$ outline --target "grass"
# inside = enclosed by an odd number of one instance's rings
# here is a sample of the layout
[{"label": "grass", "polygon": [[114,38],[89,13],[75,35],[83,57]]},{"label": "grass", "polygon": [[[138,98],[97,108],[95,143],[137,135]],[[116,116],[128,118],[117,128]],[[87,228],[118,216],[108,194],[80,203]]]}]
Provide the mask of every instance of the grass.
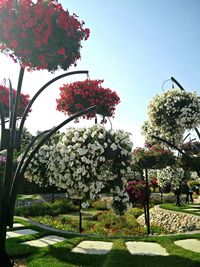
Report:
[{"label": "grass", "polygon": [[[194,238],[200,240],[200,234],[181,235],[140,237],[124,238],[110,238],[88,237],[77,235],[62,234],[66,239],[65,241],[45,248],[34,248],[26,245],[22,245],[21,242],[55,233],[41,229],[21,220],[16,221],[27,225],[26,226],[39,232],[38,234],[30,236],[25,236],[18,238],[12,238],[7,240],[7,249],[11,257],[18,258],[25,258],[28,267],[103,267],[114,267],[118,266],[129,267],[137,266],[142,267],[169,267],[173,266],[180,267],[200,267],[200,254],[185,250],[175,245],[173,241],[188,238]],[[131,255],[126,248],[125,241],[143,241],[156,242],[165,247],[170,256],[147,256]],[[77,254],[71,253],[71,249],[83,240],[92,240],[113,241],[113,248],[107,255],[91,255],[75,253]]]},{"label": "grass", "polygon": [[[183,204],[185,205],[181,206],[176,206],[175,204],[169,203],[164,203],[166,204],[161,204],[160,207],[167,210],[171,210],[174,211],[187,213],[192,214],[198,216],[200,216],[200,213],[199,215],[196,211],[188,210],[186,210],[191,208],[190,205]],[[195,207],[195,204],[191,204],[194,205]],[[200,212],[200,207],[199,210]]]}]

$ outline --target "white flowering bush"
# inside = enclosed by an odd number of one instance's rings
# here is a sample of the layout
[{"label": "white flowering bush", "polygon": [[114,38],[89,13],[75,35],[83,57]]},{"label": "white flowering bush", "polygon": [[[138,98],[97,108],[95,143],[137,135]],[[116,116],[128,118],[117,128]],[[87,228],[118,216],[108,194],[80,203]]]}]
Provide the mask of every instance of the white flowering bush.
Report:
[{"label": "white flowering bush", "polygon": [[58,143],[52,151],[49,159],[48,168],[50,183],[60,188],[65,189],[69,198],[85,199],[84,198],[94,199],[99,196],[103,188],[109,183],[111,191],[113,194],[113,206],[119,213],[127,209],[128,197],[124,189],[126,185],[129,174],[131,170],[130,166],[131,162],[131,154],[132,144],[129,138],[129,134],[121,130],[115,131],[111,130],[107,131],[103,126],[95,125],[89,128],[70,128]]},{"label": "white flowering bush", "polygon": [[148,106],[148,112],[150,124],[161,132],[161,134],[164,133],[172,137],[178,133],[183,133],[187,130],[192,129],[200,125],[200,100],[195,92],[187,92],[176,88],[165,92],[159,95],[156,95],[150,102]]},{"label": "white flowering bush", "polygon": [[177,168],[172,166],[167,166],[166,168],[159,170],[157,170],[157,175],[158,183],[160,187],[164,187],[165,185],[170,183],[171,185],[174,189],[178,189],[180,186],[180,182],[182,182],[184,178],[185,171],[181,168]]}]

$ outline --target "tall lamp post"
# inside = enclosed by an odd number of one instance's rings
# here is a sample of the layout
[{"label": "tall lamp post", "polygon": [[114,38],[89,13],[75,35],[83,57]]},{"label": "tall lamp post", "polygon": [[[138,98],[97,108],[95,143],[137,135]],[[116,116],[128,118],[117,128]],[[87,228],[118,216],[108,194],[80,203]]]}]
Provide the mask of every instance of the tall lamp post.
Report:
[{"label": "tall lamp post", "polygon": [[48,82],[42,87],[37,92],[27,106],[21,119],[20,126],[17,128],[17,114],[20,102],[20,96],[24,73],[24,68],[21,68],[20,70],[16,95],[14,101],[12,85],[9,80],[10,87],[9,90],[9,115],[8,128],[6,128],[5,116],[1,104],[0,105],[1,133],[1,139],[0,150],[6,150],[6,162],[2,184],[2,188],[0,188],[0,267],[9,267],[13,265],[6,251],[6,234],[7,226],[12,227],[13,225],[14,210],[19,184],[28,165],[43,144],[57,131],[62,127],[71,121],[91,111],[95,110],[95,106],[90,107],[76,114],[65,120],[57,126],[40,134],[33,139],[24,151],[20,161],[18,162],[16,170],[14,171],[13,157],[15,149],[20,149],[23,127],[24,129],[24,124],[32,105],[40,94],[51,84],[56,81],[67,76],[78,74],[88,74],[88,71],[76,71],[65,73],[56,77]]}]

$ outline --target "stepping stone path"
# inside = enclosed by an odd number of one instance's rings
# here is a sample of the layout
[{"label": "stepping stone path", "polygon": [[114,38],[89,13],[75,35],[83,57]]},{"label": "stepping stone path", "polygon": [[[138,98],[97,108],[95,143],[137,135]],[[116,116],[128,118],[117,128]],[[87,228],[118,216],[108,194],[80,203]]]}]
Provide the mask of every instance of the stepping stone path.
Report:
[{"label": "stepping stone path", "polygon": [[187,250],[189,250],[195,252],[200,253],[200,240],[194,239],[185,239],[183,240],[179,240],[174,242],[176,245],[181,247]]},{"label": "stepping stone path", "polygon": [[98,254],[96,255],[107,254],[112,248],[113,244],[112,242],[94,241],[81,241],[76,247],[72,249],[72,252],[78,253],[89,254]]},{"label": "stepping stone path", "polygon": [[167,253],[165,248],[164,248],[159,244],[151,242],[147,242],[131,241],[130,242],[126,242],[126,245],[128,250],[131,254],[138,255],[158,256],[159,255],[164,256],[168,256],[169,254]]},{"label": "stepping stone path", "polygon": [[22,229],[24,230],[19,230],[7,231],[6,239],[7,238],[20,237],[24,235],[30,235],[38,233],[37,231],[30,229]]},{"label": "stepping stone path", "polygon": [[[24,225],[20,223],[14,223],[12,228],[10,229],[20,227],[24,227]],[[9,228],[9,227],[8,226],[8,228]]]},{"label": "stepping stone path", "polygon": [[38,239],[25,242],[21,243],[23,244],[36,247],[45,247],[49,245],[52,245],[56,243],[61,242],[65,240],[65,238],[59,236],[51,235],[49,236],[48,236]]},{"label": "stepping stone path", "polygon": [[[152,256],[156,255],[167,256],[169,255],[164,247],[157,243],[151,242],[130,241],[125,243],[128,251],[134,255],[143,255]],[[98,254],[96,255],[107,254],[112,248],[113,242],[96,241],[82,241],[75,247],[71,251],[75,253],[92,254]],[[64,241],[65,239],[64,237],[53,235],[48,236],[37,239],[20,243],[27,245],[40,248],[55,244]],[[184,249],[199,253],[200,253],[200,240],[196,239],[185,239],[183,240],[173,241],[176,245],[181,247]],[[21,229],[17,230],[7,231],[6,238],[19,237],[26,235],[30,235],[38,233],[37,231],[30,229]],[[22,223],[14,223],[13,228],[21,227],[25,227]],[[186,209],[189,210],[198,210],[196,209]]]}]

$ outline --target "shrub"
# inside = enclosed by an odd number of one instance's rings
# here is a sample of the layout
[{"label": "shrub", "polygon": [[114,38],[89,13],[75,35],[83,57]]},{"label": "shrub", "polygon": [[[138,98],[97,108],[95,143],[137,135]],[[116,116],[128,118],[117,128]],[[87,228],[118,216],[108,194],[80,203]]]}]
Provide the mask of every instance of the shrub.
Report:
[{"label": "shrub", "polygon": [[72,201],[57,200],[53,203],[45,202],[40,203],[42,202],[34,203],[33,205],[21,207],[17,207],[15,210],[15,215],[22,216],[40,216],[49,215],[53,216],[79,210],[78,209],[78,207],[73,204]]},{"label": "shrub", "polygon": [[108,200],[98,200],[94,201],[91,201],[90,206],[91,204],[91,207],[97,210],[108,210]]}]

